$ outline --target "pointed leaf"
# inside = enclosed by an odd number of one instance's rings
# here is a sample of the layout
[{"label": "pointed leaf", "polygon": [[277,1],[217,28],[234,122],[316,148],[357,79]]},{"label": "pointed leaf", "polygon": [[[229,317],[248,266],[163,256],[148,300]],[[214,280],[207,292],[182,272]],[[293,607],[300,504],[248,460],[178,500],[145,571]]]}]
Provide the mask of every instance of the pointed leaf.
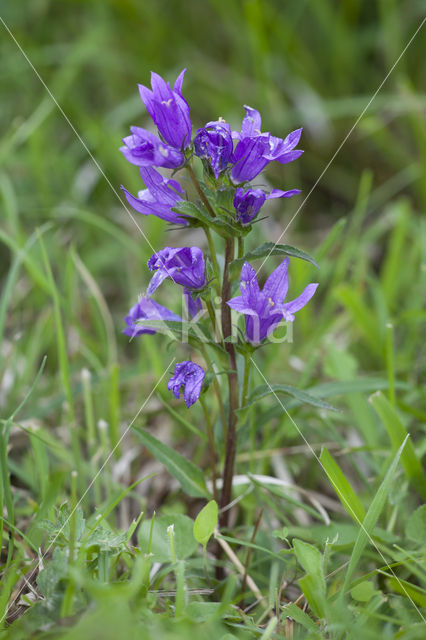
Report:
[{"label": "pointed leaf", "polygon": [[209,497],[209,493],[206,486],[203,472],[189,460],[185,458],[173,449],[158,440],[146,431],[136,427],[131,427],[153,456],[165,466],[171,475],[177,479],[184,491],[193,497]]},{"label": "pointed leaf", "polygon": [[273,385],[260,385],[253,390],[250,394],[246,405],[238,411],[243,411],[248,407],[263,398],[272,395],[284,393],[292,396],[304,404],[308,404],[320,408],[337,411],[333,406],[303,390],[298,389],[289,385],[284,385],[277,384]]},{"label": "pointed leaf", "polygon": [[[381,392],[377,392],[369,398],[370,401],[385,427],[392,444],[394,452],[396,451],[406,437],[407,432],[396,411],[387,398]],[[416,491],[420,494],[423,499],[426,499],[426,479],[421,465],[418,459],[411,439],[409,439],[401,456],[401,462],[407,477]]]},{"label": "pointed leaf", "polygon": [[387,499],[401,455],[407,442],[408,435],[404,440],[393,459],[379,488],[368,510],[356,539],[345,578],[344,584],[341,593],[342,597],[347,590],[354,571],[361,557],[368,540],[371,539],[372,533]]},{"label": "pointed leaf", "polygon": [[311,257],[308,253],[289,245],[275,244],[272,242],[268,242],[261,245],[255,249],[249,252],[242,258],[236,259],[230,263],[230,268],[231,272],[240,270],[244,262],[266,257],[270,255],[278,255],[284,257],[286,256],[299,258],[309,262],[316,267],[319,268],[319,266],[313,257]]},{"label": "pointed leaf", "polygon": [[198,515],[194,523],[193,533],[196,540],[205,547],[207,544],[217,525],[218,519],[218,506],[215,500],[212,500],[206,504]]},{"label": "pointed leaf", "polygon": [[342,504],[345,509],[349,514],[358,524],[364,520],[365,515],[365,511],[358,497],[347,479],[337,463],[324,446],[320,455],[320,461]]}]

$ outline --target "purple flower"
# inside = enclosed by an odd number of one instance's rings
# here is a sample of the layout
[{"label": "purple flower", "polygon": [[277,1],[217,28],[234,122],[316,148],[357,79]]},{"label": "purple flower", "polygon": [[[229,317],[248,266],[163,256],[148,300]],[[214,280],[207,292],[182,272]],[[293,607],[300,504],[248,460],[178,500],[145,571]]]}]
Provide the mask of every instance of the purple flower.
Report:
[{"label": "purple flower", "polygon": [[120,147],[120,150],[128,161],[135,165],[143,167],[161,166],[167,168],[175,168],[179,167],[183,164],[185,159],[183,153],[171,146],[163,142],[154,134],[142,128],[133,126],[131,129],[131,134],[123,139],[125,146]]},{"label": "purple flower", "polygon": [[137,198],[132,195],[123,187],[122,188],[129,203],[135,210],[144,215],[154,215],[168,222],[178,224],[186,225],[189,223],[184,218],[180,218],[176,213],[171,210],[178,202],[183,200],[182,196],[184,193],[178,182],[172,179],[166,179],[161,174],[151,167],[140,167],[140,174],[147,188],[139,192]]},{"label": "purple flower", "polygon": [[183,385],[184,388],[184,400],[188,409],[192,405],[199,399],[203,382],[205,375],[205,373],[202,367],[190,361],[184,361],[175,365],[174,374],[168,383],[168,389],[172,391],[177,399],[180,397],[180,392]]},{"label": "purple flower", "polygon": [[275,189],[268,195],[262,190],[258,188],[250,188],[245,191],[242,187],[238,187],[235,192],[233,203],[233,205],[237,213],[237,220],[243,225],[248,225],[257,214],[263,205],[265,200],[277,198],[288,198],[300,193],[300,190],[296,189],[285,191]]},{"label": "purple flower", "polygon": [[182,150],[189,146],[191,141],[192,127],[189,114],[190,109],[187,103],[182,96],[182,83],[186,69],[184,69],[177,78],[173,89],[171,89],[170,84],[157,74],[151,71],[151,83],[152,91],[143,85],[139,85],[139,89],[140,95],[150,115],[157,127],[160,134],[166,142],[176,149]]},{"label": "purple flower", "polygon": [[291,132],[284,140],[273,136],[269,133],[261,133],[261,117],[258,111],[246,106],[246,115],[243,120],[241,132],[233,132],[233,138],[238,140],[232,159],[234,166],[231,172],[231,177],[235,185],[255,178],[271,161],[277,161],[284,164],[299,158],[303,151],[294,149],[300,140],[302,128]]},{"label": "purple flower", "polygon": [[204,287],[205,283],[205,265],[202,251],[197,247],[190,247],[176,248],[166,247],[153,255],[148,262],[148,268],[152,271],[156,271],[150,282],[147,292],[149,296],[156,290],[163,280],[169,277],[176,283],[181,285],[189,289],[200,289]]},{"label": "purple flower", "polygon": [[293,314],[303,308],[314,294],[317,288],[317,283],[309,284],[298,298],[290,302],[282,303],[288,291],[288,272],[289,258],[285,258],[281,264],[274,270],[265,283],[261,292],[255,271],[249,263],[245,262],[242,268],[240,283],[241,296],[234,297],[226,303],[231,307],[246,316],[246,334],[250,343],[257,344],[263,341],[283,319],[291,322],[295,319]]},{"label": "purple flower", "polygon": [[205,127],[197,130],[194,140],[194,146],[196,155],[201,158],[209,160],[215,177],[218,180],[219,173],[225,169],[231,158],[233,151],[233,142],[230,127],[230,125],[224,122],[218,121],[207,123]]},{"label": "purple flower", "polygon": [[151,328],[144,328],[142,324],[138,324],[137,321],[148,320],[158,320],[182,322],[182,318],[181,318],[168,309],[164,307],[148,297],[142,297],[137,304],[132,307],[125,319],[127,327],[121,332],[133,338],[143,334],[155,334],[158,330]]}]

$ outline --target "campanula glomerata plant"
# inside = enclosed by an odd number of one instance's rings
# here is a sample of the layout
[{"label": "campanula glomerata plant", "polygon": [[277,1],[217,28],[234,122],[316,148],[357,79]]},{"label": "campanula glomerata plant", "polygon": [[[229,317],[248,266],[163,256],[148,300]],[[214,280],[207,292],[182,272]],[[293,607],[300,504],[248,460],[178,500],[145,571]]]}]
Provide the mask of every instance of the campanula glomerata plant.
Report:
[{"label": "campanula glomerata plant", "polygon": [[[278,326],[295,321],[294,314],[305,306],[316,292],[317,283],[308,284],[302,293],[292,301],[284,302],[288,288],[289,255],[310,259],[305,253],[287,245],[262,245],[255,250],[256,257],[267,257],[272,251],[285,257],[260,288],[254,267],[245,258],[244,241],[257,221],[263,205],[268,199],[289,198],[300,193],[298,189],[266,191],[250,183],[272,162],[286,164],[299,158],[304,151],[297,149],[302,129],[291,132],[283,139],[261,131],[261,117],[258,111],[246,105],[241,131],[232,131],[230,125],[222,119],[209,122],[193,134],[189,106],[182,94],[183,70],[172,87],[156,73],[151,74],[151,89],[139,85],[140,96],[158,131],[158,135],[139,127],[131,127],[131,135],[124,138],[121,150],[127,160],[138,167],[145,187],[135,196],[122,187],[129,204],[140,214],[157,216],[176,228],[199,227],[206,233],[207,249],[195,246],[166,247],[156,252],[148,261],[148,268],[153,274],[145,295],[130,309],[123,332],[132,339],[143,334],[166,333],[192,346],[195,359],[201,355],[205,363],[205,369],[196,362],[185,360],[176,364],[167,388],[179,399],[181,393],[188,409],[200,398],[204,408],[203,394],[212,389],[218,403],[223,446],[212,457],[213,496],[217,496],[215,461],[223,460],[220,503],[221,512],[220,525],[227,526],[229,510],[224,509],[230,503],[237,445],[238,411],[247,404],[250,385],[250,368],[253,352],[271,339]],[[171,279],[181,290],[185,301],[184,318],[161,305],[152,297],[165,279]],[[175,179],[185,175],[191,179],[197,197],[191,202],[182,182]],[[210,447],[214,441],[211,423],[205,410]],[[218,372],[227,376],[227,393],[218,381]],[[209,357],[209,349],[215,352],[216,367]],[[221,258],[215,251],[220,241],[223,248]],[[173,170],[167,178],[163,170]],[[238,328],[238,317],[244,322]],[[231,310],[237,313],[234,321]]]}]

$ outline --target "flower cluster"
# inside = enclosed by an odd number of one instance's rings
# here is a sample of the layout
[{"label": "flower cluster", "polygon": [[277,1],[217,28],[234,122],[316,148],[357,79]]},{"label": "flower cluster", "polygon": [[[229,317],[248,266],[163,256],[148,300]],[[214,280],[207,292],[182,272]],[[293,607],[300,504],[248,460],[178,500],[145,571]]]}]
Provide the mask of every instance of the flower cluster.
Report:
[{"label": "flower cluster", "polygon": [[[297,149],[302,129],[296,129],[283,139],[261,131],[261,117],[258,111],[246,105],[240,131],[233,131],[230,125],[222,119],[209,122],[192,136],[190,109],[182,94],[183,69],[173,87],[156,73],[151,73],[151,89],[139,84],[140,96],[158,132],[132,126],[120,150],[131,164],[138,166],[145,188],[135,196],[122,187],[127,201],[138,213],[155,216],[173,225],[203,227],[209,242],[210,256],[205,257],[199,247],[167,247],[155,253],[148,261],[148,267],[153,274],[146,293],[128,313],[124,333],[130,337],[156,333],[157,329],[148,323],[153,320],[181,324],[183,319],[151,298],[164,280],[169,279],[182,288],[190,317],[195,317],[205,303],[208,307],[211,321],[216,324],[211,304],[214,288],[218,289],[222,280],[222,294],[227,294],[222,309],[222,344],[224,351],[229,350],[229,327],[227,306],[245,316],[245,336],[241,346],[249,348],[260,346],[282,321],[292,322],[296,311],[305,306],[315,292],[317,284],[309,284],[294,301],[283,303],[288,289],[288,257],[272,272],[261,289],[254,268],[243,259],[240,281],[241,296],[230,297],[233,282],[229,282],[228,265],[221,272],[210,232],[214,231],[226,241],[228,259],[234,259],[234,240],[238,239],[239,259],[243,257],[243,240],[267,200],[291,197],[300,193],[298,189],[266,191],[250,184],[271,162],[286,164],[299,158],[303,151]],[[200,396],[206,375],[202,367],[189,360],[177,364],[168,388],[178,397],[183,386],[185,403],[189,408]],[[164,176],[158,169],[186,170],[196,188],[200,200],[190,205],[186,191],[176,179]],[[198,178],[193,165],[197,157],[201,160],[203,179]]]}]

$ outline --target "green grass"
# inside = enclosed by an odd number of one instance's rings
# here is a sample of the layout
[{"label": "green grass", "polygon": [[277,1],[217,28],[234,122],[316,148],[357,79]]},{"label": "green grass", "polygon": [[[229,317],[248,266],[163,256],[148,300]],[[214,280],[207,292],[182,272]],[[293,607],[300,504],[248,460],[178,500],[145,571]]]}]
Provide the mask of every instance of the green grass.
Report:
[{"label": "green grass", "polygon": [[[227,578],[217,583],[211,556],[217,541],[209,541],[206,555],[193,536],[193,522],[208,500],[209,463],[204,415],[198,403],[190,411],[172,399],[161,376],[174,357],[184,359],[189,351],[157,335],[130,342],[120,333],[126,311],[148,284],[149,247],[4,28],[0,25],[2,103],[0,153],[0,429],[2,538],[0,604],[2,635],[8,638],[185,638],[192,632],[211,638],[423,638],[426,597],[424,546],[426,526],[424,471],[426,404],[424,392],[426,255],[425,190],[426,135],[423,124],[426,101],[422,71],[424,31],[416,38],[280,242],[299,246],[316,258],[321,270],[302,260],[291,259],[291,293],[297,294],[310,280],[321,283],[313,302],[297,316],[292,343],[261,349],[254,359],[270,384],[300,389],[338,408],[338,412],[300,403],[298,396],[279,395],[291,420],[272,394],[261,398],[239,431],[236,488],[232,530],[221,541],[238,559],[223,555]],[[136,192],[139,177],[117,150],[130,124],[148,125],[135,84],[147,82],[151,68],[171,79],[186,65],[185,88],[195,128],[221,115],[237,127],[246,103],[261,110],[265,129],[280,135],[302,125],[304,156],[293,166],[271,166],[267,176],[273,187],[300,187],[306,195],[422,20],[422,3],[418,0],[365,2],[250,0],[231,2],[189,0],[56,2],[47,0],[7,4],[0,13],[116,190],[121,183]],[[302,202],[303,195],[281,207],[272,206],[247,250],[277,239]],[[160,220],[137,219],[155,250],[166,242],[203,243],[197,231],[168,233]],[[165,285],[161,302],[177,305],[172,285]],[[207,409],[214,421],[218,414],[213,396],[207,396]],[[280,256],[269,258],[260,273],[264,279]],[[252,366],[252,385],[266,384]],[[248,569],[248,580],[242,580],[238,562]],[[119,440],[146,401],[132,428]],[[174,523],[173,544],[166,528]],[[306,447],[292,420],[312,447]]]}]

